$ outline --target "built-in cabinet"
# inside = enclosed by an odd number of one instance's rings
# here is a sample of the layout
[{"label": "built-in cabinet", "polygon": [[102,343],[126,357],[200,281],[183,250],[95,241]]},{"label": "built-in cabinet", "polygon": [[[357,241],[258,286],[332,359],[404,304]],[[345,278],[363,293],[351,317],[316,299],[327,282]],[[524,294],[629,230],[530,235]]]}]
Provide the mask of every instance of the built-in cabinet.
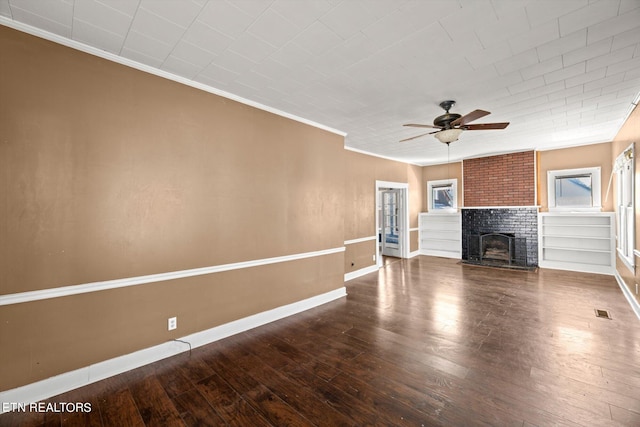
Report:
[{"label": "built-in cabinet", "polygon": [[614,213],[540,213],[538,222],[539,228],[539,266],[545,268],[552,268],[575,271],[608,274],[615,274],[615,238]]},{"label": "built-in cabinet", "polygon": [[461,259],[462,243],[462,233],[461,214],[456,212],[454,213],[423,213],[419,214],[419,224],[420,254],[425,255],[436,256]]}]

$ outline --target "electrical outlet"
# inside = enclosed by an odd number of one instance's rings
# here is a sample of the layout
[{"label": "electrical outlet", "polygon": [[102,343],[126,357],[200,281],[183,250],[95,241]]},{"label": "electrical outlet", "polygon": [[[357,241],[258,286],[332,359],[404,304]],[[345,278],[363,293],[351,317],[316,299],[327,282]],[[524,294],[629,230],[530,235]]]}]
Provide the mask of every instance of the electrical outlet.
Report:
[{"label": "electrical outlet", "polygon": [[372,259],[374,261],[376,261],[376,256],[377,255],[373,254]]},{"label": "electrical outlet", "polygon": [[638,283],[636,283],[635,286],[636,290],[636,294],[638,294]]},{"label": "electrical outlet", "polygon": [[177,317],[173,317],[168,319],[168,329],[169,331],[174,330],[177,328]]}]

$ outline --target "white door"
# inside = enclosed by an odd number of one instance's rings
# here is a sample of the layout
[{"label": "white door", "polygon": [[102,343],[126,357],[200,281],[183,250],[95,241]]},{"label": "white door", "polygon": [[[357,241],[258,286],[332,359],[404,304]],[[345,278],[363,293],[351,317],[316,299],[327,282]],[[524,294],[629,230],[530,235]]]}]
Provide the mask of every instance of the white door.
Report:
[{"label": "white door", "polygon": [[403,202],[402,198],[403,192],[401,189],[382,190],[382,234],[381,238],[382,242],[382,256],[402,257],[402,246],[404,239],[404,221]]}]

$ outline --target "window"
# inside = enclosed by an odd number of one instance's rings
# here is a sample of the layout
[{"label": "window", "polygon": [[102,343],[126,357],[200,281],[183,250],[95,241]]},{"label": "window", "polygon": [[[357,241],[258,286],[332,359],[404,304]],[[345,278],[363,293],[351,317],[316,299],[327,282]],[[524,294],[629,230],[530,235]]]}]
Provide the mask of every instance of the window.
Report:
[{"label": "window", "polygon": [[550,211],[570,210],[579,211],[599,211],[601,208],[601,180],[599,167],[551,171],[548,172],[548,205]]},{"label": "window", "polygon": [[633,144],[618,157],[614,165],[614,172],[616,176],[616,188],[617,244],[618,253],[622,260],[632,271],[635,263],[634,257],[635,233],[634,178],[634,149]]},{"label": "window", "polygon": [[457,179],[446,179],[448,180],[427,181],[428,211],[455,211],[457,208]]}]

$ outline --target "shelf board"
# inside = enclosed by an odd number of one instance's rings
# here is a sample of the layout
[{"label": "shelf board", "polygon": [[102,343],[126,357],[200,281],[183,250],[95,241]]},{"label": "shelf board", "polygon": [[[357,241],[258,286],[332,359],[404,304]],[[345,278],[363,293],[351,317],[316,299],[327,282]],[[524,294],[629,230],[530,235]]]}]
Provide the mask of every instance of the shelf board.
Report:
[{"label": "shelf board", "polygon": [[542,237],[549,237],[568,238],[585,239],[606,240],[611,240],[611,238],[609,237],[600,237],[588,236],[568,235],[559,235],[547,234],[543,234]]},{"label": "shelf board", "polygon": [[542,250],[547,249],[558,250],[576,252],[580,252],[601,253],[607,253],[611,254],[613,252],[610,250],[596,249],[574,248],[561,247],[551,246],[543,246]]}]

